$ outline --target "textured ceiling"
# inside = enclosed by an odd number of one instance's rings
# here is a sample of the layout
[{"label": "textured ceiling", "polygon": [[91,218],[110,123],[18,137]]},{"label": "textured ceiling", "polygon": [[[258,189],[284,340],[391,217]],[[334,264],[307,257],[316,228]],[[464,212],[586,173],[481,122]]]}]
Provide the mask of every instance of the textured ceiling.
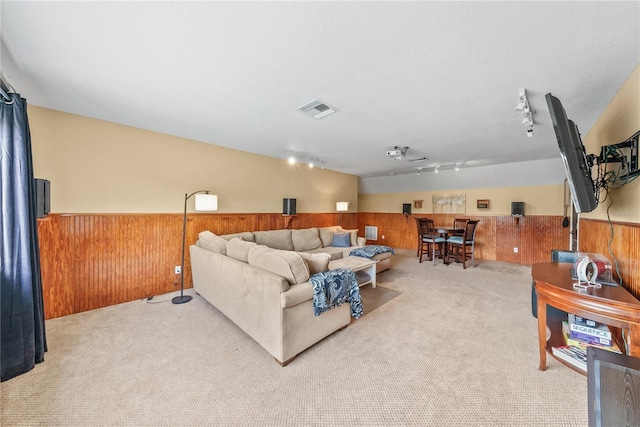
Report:
[{"label": "textured ceiling", "polygon": [[[558,97],[583,134],[587,132],[640,60],[640,2],[121,2],[15,2],[1,1],[2,71],[6,78],[31,104],[279,158],[292,151],[323,160],[327,168],[364,177],[415,172],[415,167],[464,162],[466,167],[559,157],[544,95],[549,91]],[[535,137],[527,138],[516,108],[520,88],[526,88],[534,113]],[[295,109],[317,97],[340,111],[320,120],[311,119]],[[410,147],[404,160],[396,161],[385,154],[395,146]],[[407,160],[425,156],[430,160],[416,163]]]}]

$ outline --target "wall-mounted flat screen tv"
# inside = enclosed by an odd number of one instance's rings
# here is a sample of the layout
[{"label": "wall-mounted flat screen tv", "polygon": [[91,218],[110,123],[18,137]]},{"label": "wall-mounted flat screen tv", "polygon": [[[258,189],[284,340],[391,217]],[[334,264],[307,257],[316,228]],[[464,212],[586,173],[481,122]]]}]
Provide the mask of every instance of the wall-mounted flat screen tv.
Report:
[{"label": "wall-mounted flat screen tv", "polygon": [[565,111],[559,99],[549,93],[545,96],[550,113],[561,156],[565,169],[567,178],[571,191],[572,199],[576,212],[589,212],[595,209],[598,204],[593,180],[591,174],[591,167],[577,127],[573,121],[568,119]]}]

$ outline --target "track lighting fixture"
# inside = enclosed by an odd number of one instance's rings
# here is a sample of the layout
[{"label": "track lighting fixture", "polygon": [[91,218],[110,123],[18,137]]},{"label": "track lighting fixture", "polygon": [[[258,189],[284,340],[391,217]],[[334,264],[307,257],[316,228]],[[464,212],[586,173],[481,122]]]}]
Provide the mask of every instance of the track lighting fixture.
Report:
[{"label": "track lighting fixture", "polygon": [[518,103],[516,107],[516,111],[522,113],[522,124],[527,127],[526,133],[528,137],[532,137],[534,133],[533,128],[534,123],[533,119],[533,115],[535,111],[530,109],[529,102],[526,93],[526,89],[522,88],[519,92],[519,98]]},{"label": "track lighting fixture", "polygon": [[426,169],[429,170],[433,169],[433,173],[438,173],[442,169],[448,170],[453,168],[455,171],[459,171],[464,162],[456,162],[454,163],[442,164],[438,164],[430,166],[423,166],[415,167],[417,175],[420,175],[421,172]]},{"label": "track lighting fixture", "polygon": [[298,154],[294,153],[289,153],[287,156],[287,161],[289,164],[302,163],[306,164],[309,168],[313,168],[319,165],[323,170],[325,167],[325,162],[317,158]]}]

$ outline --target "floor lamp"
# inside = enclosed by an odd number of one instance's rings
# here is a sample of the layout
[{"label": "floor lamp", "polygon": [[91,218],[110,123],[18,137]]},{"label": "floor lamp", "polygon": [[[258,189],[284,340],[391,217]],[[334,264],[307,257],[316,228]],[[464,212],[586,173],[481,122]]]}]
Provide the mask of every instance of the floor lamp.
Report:
[{"label": "floor lamp", "polygon": [[216,211],[218,202],[217,195],[209,194],[209,190],[199,190],[189,195],[185,194],[183,223],[182,246],[181,271],[180,269],[181,279],[181,287],[180,296],[177,296],[172,299],[172,304],[180,304],[188,302],[192,299],[192,295],[184,295],[184,273],[186,233],[187,215],[187,203],[188,199],[195,195],[195,211]]},{"label": "floor lamp", "polygon": [[349,203],[347,202],[342,201],[340,202],[336,202],[336,211],[340,213],[339,218],[339,224],[341,227],[342,223],[342,214],[343,212],[347,212],[349,209]]}]

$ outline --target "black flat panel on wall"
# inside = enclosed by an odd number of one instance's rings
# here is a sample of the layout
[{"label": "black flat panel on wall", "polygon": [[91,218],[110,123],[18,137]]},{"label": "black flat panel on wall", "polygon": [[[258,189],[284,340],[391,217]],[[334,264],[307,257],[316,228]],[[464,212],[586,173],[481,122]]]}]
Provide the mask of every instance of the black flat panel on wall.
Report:
[{"label": "black flat panel on wall", "polygon": [[411,204],[407,203],[405,204],[403,204],[403,214],[406,215],[410,215],[411,213]]},{"label": "black flat panel on wall", "polygon": [[511,215],[514,216],[524,216],[524,202],[512,202],[511,205]]},{"label": "black flat panel on wall", "polygon": [[50,181],[48,180],[35,178],[36,194],[36,212],[37,218],[43,218],[50,213]]},{"label": "black flat panel on wall", "polygon": [[296,199],[290,198],[284,198],[283,201],[283,215],[295,215],[296,213]]}]

